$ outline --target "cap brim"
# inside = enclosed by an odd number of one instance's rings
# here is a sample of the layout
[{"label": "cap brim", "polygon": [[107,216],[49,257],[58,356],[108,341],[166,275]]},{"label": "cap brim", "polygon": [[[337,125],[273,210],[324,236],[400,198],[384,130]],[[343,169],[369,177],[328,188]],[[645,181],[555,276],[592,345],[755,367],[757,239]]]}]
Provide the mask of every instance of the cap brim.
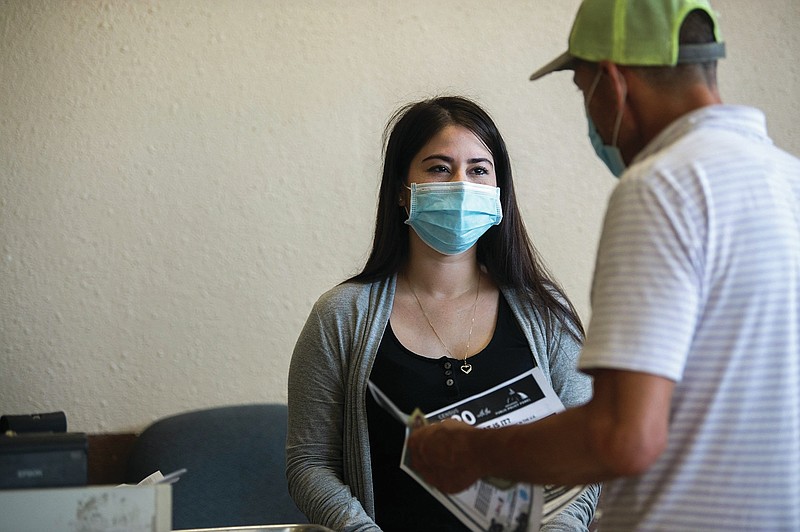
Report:
[{"label": "cap brim", "polygon": [[576,58],[567,51],[562,54],[533,73],[529,79],[531,81],[536,80],[552,72],[557,71],[573,69]]}]

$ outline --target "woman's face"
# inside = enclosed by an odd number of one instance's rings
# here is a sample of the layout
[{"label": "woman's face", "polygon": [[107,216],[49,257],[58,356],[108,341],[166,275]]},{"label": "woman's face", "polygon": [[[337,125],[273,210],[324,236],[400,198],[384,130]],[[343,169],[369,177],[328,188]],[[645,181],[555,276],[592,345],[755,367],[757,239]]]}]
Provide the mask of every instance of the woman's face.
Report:
[{"label": "woman's face", "polygon": [[449,125],[438,132],[414,157],[410,165],[406,184],[435,182],[464,181],[497,187],[493,157],[491,153],[479,138],[468,129],[461,126]]}]

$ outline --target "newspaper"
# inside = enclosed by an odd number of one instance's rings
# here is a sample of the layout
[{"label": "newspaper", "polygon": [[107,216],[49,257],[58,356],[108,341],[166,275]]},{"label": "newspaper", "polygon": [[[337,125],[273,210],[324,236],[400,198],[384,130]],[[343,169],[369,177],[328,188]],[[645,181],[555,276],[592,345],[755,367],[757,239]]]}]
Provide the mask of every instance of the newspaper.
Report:
[{"label": "newspaper", "polygon": [[541,524],[549,522],[558,512],[577,498],[586,486],[539,486],[526,483],[515,483],[502,479],[487,478],[479,480],[464,491],[454,494],[446,494],[427,484],[412,468],[406,450],[408,437],[416,426],[452,418],[480,428],[492,428],[532,422],[564,410],[564,406],[547,381],[540,369],[537,367],[490,389],[431,413],[423,414],[418,410],[410,415],[400,411],[384,393],[370,381],[369,388],[376,402],[407,427],[400,467],[419,483],[471,530],[477,532],[520,532],[538,530]]}]

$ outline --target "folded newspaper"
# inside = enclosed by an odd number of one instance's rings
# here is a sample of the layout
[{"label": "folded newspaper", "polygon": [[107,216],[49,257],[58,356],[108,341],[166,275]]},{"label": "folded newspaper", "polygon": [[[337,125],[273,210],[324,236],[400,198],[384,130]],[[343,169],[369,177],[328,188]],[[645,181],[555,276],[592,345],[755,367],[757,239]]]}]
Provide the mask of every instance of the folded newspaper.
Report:
[{"label": "folded newspaper", "polygon": [[540,486],[527,483],[515,483],[502,479],[489,478],[479,480],[464,491],[454,494],[446,494],[426,483],[412,468],[406,450],[408,437],[416,426],[454,418],[480,428],[491,428],[533,422],[565,409],[563,404],[547,382],[541,370],[537,367],[486,391],[427,414],[416,411],[410,415],[403,412],[373,383],[369,381],[369,388],[376,402],[407,427],[400,467],[419,483],[466,526],[474,532],[537,531],[541,525],[549,522],[564,508],[580,496],[586,486]]}]

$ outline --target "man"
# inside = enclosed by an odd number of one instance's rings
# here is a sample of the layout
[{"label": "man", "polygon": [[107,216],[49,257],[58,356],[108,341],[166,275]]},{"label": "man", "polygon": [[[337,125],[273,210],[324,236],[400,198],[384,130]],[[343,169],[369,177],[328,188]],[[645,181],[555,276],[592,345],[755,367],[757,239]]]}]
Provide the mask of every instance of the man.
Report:
[{"label": "man", "polygon": [[493,476],[544,484],[574,484],[604,481],[599,528],[630,530],[700,530],[705,529],[800,530],[800,161],[772,146],[762,113],[754,108],[722,105],[716,82],[716,60],[725,53],[716,17],[706,0],[584,0],[574,21],[567,52],[534,74],[532,80],[556,70],[574,70],[574,81],[583,94],[592,142],[599,156],[621,179],[609,202],[598,252],[592,292],[592,316],[579,366],[594,377],[594,395],[590,403],[528,425],[481,430],[450,421],[416,431],[408,443],[414,466],[427,480],[444,491],[460,491],[480,477]]}]

